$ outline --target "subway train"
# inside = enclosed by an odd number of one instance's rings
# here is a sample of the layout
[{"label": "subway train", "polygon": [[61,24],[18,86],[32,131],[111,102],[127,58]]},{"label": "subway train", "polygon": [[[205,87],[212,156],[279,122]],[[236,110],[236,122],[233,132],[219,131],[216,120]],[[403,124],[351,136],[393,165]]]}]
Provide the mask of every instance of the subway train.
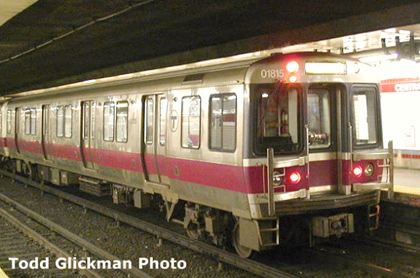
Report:
[{"label": "subway train", "polygon": [[1,126],[0,153],[4,168],[57,186],[76,185],[82,190],[98,196],[111,195],[114,203],[128,203],[139,208],[148,208],[157,204],[165,213],[166,220],[182,224],[190,238],[210,240],[219,245],[231,245],[241,257],[247,258],[258,252],[289,243],[307,243],[378,228],[380,191],[387,190],[391,199],[393,190],[393,165],[392,144],[384,148],[381,124],[379,80],[375,70],[368,65],[344,56],[317,52],[278,54],[253,60],[221,62],[212,64],[200,63],[94,80],[27,93],[2,101],[0,119]]}]

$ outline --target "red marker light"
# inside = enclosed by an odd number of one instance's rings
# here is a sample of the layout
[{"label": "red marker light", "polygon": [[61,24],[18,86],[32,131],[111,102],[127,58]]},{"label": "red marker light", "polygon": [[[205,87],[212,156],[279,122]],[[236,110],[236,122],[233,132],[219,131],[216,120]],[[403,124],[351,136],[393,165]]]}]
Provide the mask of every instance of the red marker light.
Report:
[{"label": "red marker light", "polygon": [[293,61],[289,62],[286,66],[286,70],[290,73],[296,73],[299,69],[299,65],[296,61]]},{"label": "red marker light", "polygon": [[353,174],[357,177],[361,177],[361,176],[363,172],[363,170],[361,166],[356,166],[353,170]]},{"label": "red marker light", "polygon": [[295,184],[299,183],[301,179],[301,175],[297,172],[293,172],[289,177],[291,182]]}]

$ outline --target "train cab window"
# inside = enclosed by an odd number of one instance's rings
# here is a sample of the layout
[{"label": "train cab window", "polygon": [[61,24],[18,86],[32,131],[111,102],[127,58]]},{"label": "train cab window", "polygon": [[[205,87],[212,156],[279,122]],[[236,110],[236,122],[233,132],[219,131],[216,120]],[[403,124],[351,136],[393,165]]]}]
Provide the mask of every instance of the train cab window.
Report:
[{"label": "train cab window", "polygon": [[105,102],[104,105],[103,115],[104,115],[103,119],[103,123],[104,141],[113,141],[114,139],[114,123],[115,107],[115,103],[113,102]]},{"label": "train cab window", "polygon": [[25,134],[28,135],[36,135],[36,109],[34,108],[27,108],[24,113],[25,117]]},{"label": "train cab window", "polygon": [[297,153],[301,151],[303,146],[301,134],[302,127],[300,113],[302,99],[302,95],[300,87],[291,87],[285,84],[271,84],[267,85],[257,85],[252,88],[251,97],[254,113],[255,120],[251,121],[254,125],[255,138],[254,147],[255,152],[260,155],[265,155],[268,148],[273,148],[276,153],[280,154]]},{"label": "train cab window", "polygon": [[308,92],[307,106],[307,110],[309,133],[308,135],[309,139],[309,145],[310,149],[324,148],[328,148],[331,143],[331,114],[330,93],[327,89],[310,88]]},{"label": "train cab window", "polygon": [[377,90],[375,88],[363,87],[353,89],[353,128],[354,126],[353,136],[354,136],[356,145],[376,144],[378,140],[378,126],[377,122],[379,117],[378,116],[377,98],[378,94]]},{"label": "train cab window", "polygon": [[119,101],[117,102],[116,113],[116,141],[125,143],[128,139],[128,102],[126,101]]},{"label": "train cab window", "polygon": [[210,149],[222,151],[234,151],[236,148],[236,99],[236,95],[232,94],[224,94],[222,95],[214,95],[210,97],[210,122],[209,126],[210,132]]},{"label": "train cab window", "polygon": [[181,144],[183,148],[199,149],[200,145],[201,113],[201,100],[199,96],[191,96],[187,97],[182,97],[182,108],[181,131]]},{"label": "train cab window", "polygon": [[10,134],[12,131],[12,114],[13,116],[12,112],[13,114],[12,110],[7,110],[7,134]]}]

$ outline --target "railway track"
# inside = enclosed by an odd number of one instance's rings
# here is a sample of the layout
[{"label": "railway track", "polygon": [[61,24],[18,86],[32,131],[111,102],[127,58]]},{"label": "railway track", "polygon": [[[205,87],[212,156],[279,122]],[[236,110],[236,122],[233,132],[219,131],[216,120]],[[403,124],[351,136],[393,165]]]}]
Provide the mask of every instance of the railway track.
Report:
[{"label": "railway track", "polygon": [[[0,256],[0,264],[10,277],[64,277],[102,277],[93,271],[80,271],[77,273],[58,269],[49,259],[53,256],[69,256],[71,255],[50,242],[46,238],[18,220],[2,209],[0,209],[0,217],[4,220],[0,222],[0,243],[1,247]],[[47,266],[49,270],[37,270],[28,268],[24,269],[18,267],[18,262],[12,263],[11,258],[19,258],[19,260],[28,262],[35,260],[44,261],[49,260],[47,265],[44,264],[43,267]]]},{"label": "railway track", "polygon": [[[192,250],[210,257],[219,262],[228,264],[262,277],[271,278],[299,278],[299,276],[280,270],[252,260],[241,258],[234,254],[202,242],[192,240],[187,237],[175,232],[139,219],[116,211],[98,204],[48,186],[44,185],[21,176],[16,175],[0,169],[0,175],[6,176],[30,186],[37,188],[42,191],[56,196],[61,199],[78,205],[88,210],[93,211],[113,219],[119,223],[123,223],[154,235],[161,239],[167,240]],[[31,214],[30,210],[0,193],[0,200],[5,202],[26,214]]]},{"label": "railway track", "polygon": [[[240,258],[233,254],[201,242],[193,241],[175,232],[167,230],[161,227],[139,219],[116,211],[54,188],[34,182],[20,176],[15,176],[16,180],[56,196],[61,199],[70,201],[88,210],[94,211],[113,219],[119,223],[124,223],[128,225],[155,235],[159,238],[168,240],[193,250],[207,255],[220,262],[226,263],[263,277],[303,277],[307,275],[295,275],[251,260],[245,260]],[[394,277],[412,278],[417,277],[399,270],[395,270],[391,268],[378,265],[374,263],[351,258],[344,256],[338,252],[329,252],[323,249],[314,250],[309,248],[308,252],[313,252],[315,257],[322,257],[324,261],[334,262],[338,264],[345,265],[351,269],[359,269],[371,274],[374,277]],[[14,175],[0,170],[0,173],[8,176],[13,177]],[[20,205],[9,201],[9,203],[19,209]]]},{"label": "railway track", "polygon": [[[150,275],[136,268],[122,269],[105,269],[98,272],[87,269],[82,269],[76,270],[72,268],[82,259],[78,259],[72,254],[68,253],[65,249],[73,249],[75,246],[81,250],[89,252],[93,256],[94,260],[121,262],[124,260],[115,256],[104,250],[90,243],[69,231],[14,201],[3,194],[0,194],[0,200],[12,206],[27,217],[41,224],[49,230],[55,232],[51,235],[54,237],[60,236],[73,244],[70,248],[67,243],[66,248],[62,248],[45,237],[38,232],[4,210],[0,208],[0,217],[6,220],[0,223],[2,247],[0,263],[6,271],[15,272],[14,269],[25,270],[22,277],[45,277],[45,271],[49,277],[89,277],[101,278],[104,277],[124,277],[153,278]],[[37,263],[33,268],[38,268],[35,272],[41,271],[43,275],[35,275],[31,267],[26,265],[33,260],[47,262],[43,270],[41,265]],[[63,272],[63,269],[71,269],[74,273],[69,273]],[[10,258],[18,258],[13,265]],[[20,277],[19,273],[13,273],[13,277]],[[36,242],[38,246],[31,244],[31,241]],[[19,265],[20,261],[24,261],[23,265]],[[88,265],[85,260],[82,265]],[[60,261],[60,266],[55,262]],[[55,259],[50,255],[54,255]]]}]

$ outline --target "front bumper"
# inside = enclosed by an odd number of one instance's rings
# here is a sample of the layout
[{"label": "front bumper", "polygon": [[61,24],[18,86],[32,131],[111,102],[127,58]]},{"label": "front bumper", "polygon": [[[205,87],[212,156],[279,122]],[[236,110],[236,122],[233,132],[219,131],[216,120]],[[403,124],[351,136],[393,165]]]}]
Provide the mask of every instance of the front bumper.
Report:
[{"label": "front bumper", "polygon": [[[343,195],[335,194],[311,196],[311,199],[299,199],[284,201],[279,201],[275,202],[275,212],[274,217],[281,216],[305,214],[312,214],[317,212],[348,207],[353,207],[378,204],[380,199],[380,191],[378,190],[361,193],[354,193],[350,195]],[[250,204],[251,214],[253,219],[263,219],[270,218],[268,212],[268,203],[260,203],[258,204]]]}]

